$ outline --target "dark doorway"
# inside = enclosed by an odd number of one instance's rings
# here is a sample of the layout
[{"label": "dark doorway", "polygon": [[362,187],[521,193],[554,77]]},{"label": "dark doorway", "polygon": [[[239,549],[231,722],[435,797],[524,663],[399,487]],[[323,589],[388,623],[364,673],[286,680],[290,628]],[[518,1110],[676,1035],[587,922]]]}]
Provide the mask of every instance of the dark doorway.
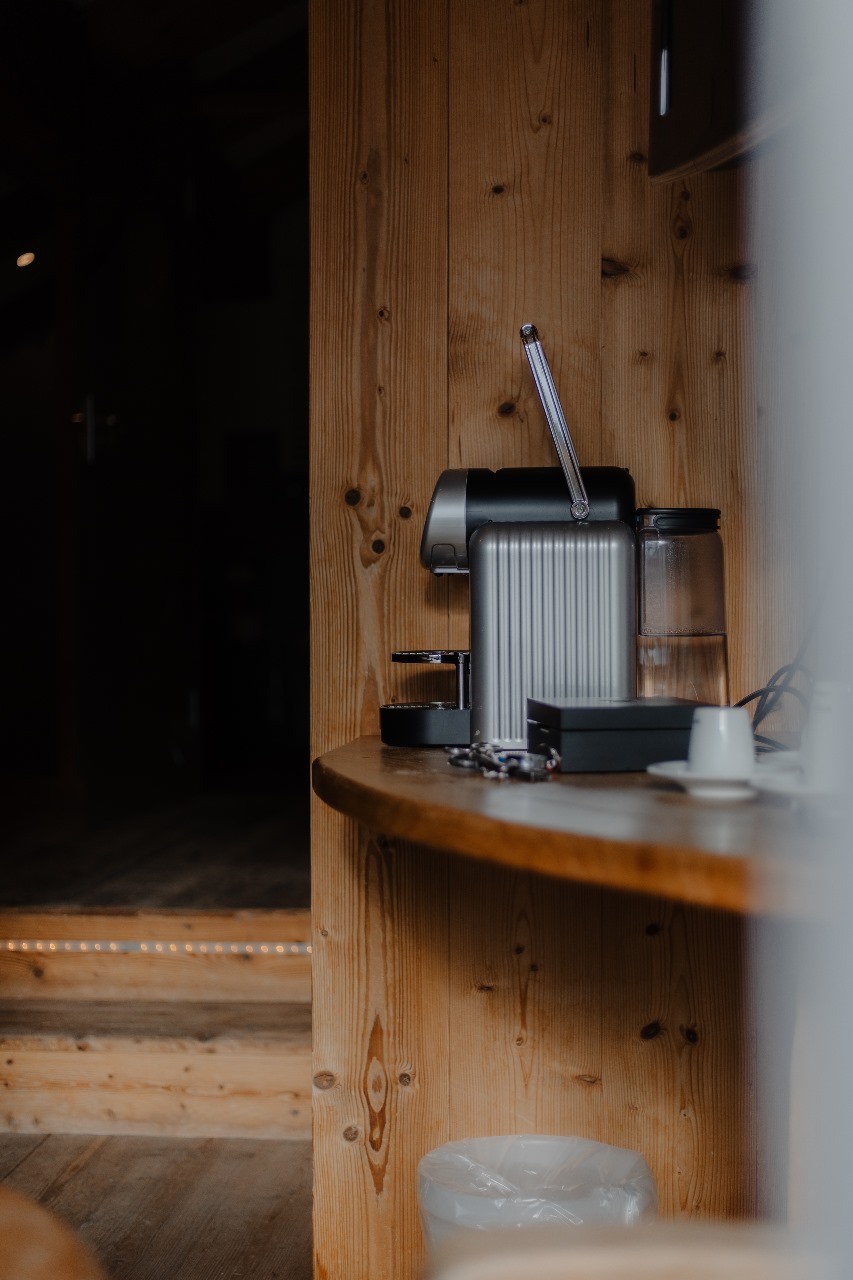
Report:
[{"label": "dark doorway", "polygon": [[0,285],[0,377],[4,386],[6,574],[2,625],[3,699],[0,770],[9,811],[25,824],[36,812],[84,830],[170,805],[227,794],[233,821],[233,796],[262,796],[265,817],[285,798],[293,832],[304,830],[307,801],[307,0],[28,0],[3,14],[0,194],[4,230]]}]

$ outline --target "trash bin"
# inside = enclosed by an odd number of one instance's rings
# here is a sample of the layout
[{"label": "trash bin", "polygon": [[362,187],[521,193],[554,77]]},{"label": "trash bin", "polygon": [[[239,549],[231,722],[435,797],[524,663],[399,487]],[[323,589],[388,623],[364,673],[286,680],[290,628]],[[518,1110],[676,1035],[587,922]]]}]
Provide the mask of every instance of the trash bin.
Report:
[{"label": "trash bin", "polygon": [[575,1137],[541,1135],[520,1135],[469,1139],[445,1144],[426,1154],[418,1164],[419,1202],[426,1245],[432,1250],[459,1229],[519,1228],[539,1224],[633,1224],[655,1219],[657,1211],[657,1187],[648,1165],[638,1152]]}]

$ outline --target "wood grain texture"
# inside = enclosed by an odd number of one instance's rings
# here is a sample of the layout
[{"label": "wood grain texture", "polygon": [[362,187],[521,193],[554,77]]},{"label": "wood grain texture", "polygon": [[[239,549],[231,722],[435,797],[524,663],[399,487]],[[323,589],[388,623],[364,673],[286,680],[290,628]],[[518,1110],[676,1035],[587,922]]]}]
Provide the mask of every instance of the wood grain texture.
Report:
[{"label": "wood grain texture", "polygon": [[[774,595],[761,576],[765,553],[749,326],[754,279],[744,231],[744,176],[731,172],[651,187],[646,173],[649,7],[644,1],[466,0],[448,5],[312,0],[312,500],[313,755],[377,731],[380,702],[440,698],[447,673],[422,675],[390,662],[393,649],[467,644],[467,582],[434,580],[418,565],[418,538],[435,479],[446,466],[544,465],[554,458],[517,335],[525,320],[539,325],[583,463],[629,466],[642,504],[722,507],[733,699],[764,681],[782,646],[766,617]],[[453,846],[452,818],[432,832],[406,825],[417,807],[401,804],[386,845],[315,803],[312,863],[315,962],[316,1272],[318,1280],[414,1276],[420,1249],[412,1178],[416,1156],[447,1136],[532,1122],[634,1134],[656,1161],[669,1213],[741,1213],[753,1201],[748,1109],[734,1024],[743,975],[735,946],[718,990],[735,1012],[727,1022],[708,976],[741,925],[691,922],[654,1000],[652,976],[625,992],[601,951],[628,929],[611,893],[534,882],[523,872],[470,864],[425,853],[390,854],[400,837]],[[559,980],[545,989],[504,949],[527,929]],[[718,902],[743,906],[746,868],[731,856],[715,882],[733,878]],[[692,875],[677,855],[654,893],[688,897]],[[668,1031],[638,1048],[625,1029],[653,1021],[648,1006],[665,1010]],[[412,1061],[417,1086],[391,1087],[398,1063]],[[678,1027],[710,1026],[710,1040],[687,1045]],[[586,878],[594,882],[602,844],[589,842]],[[612,1025],[606,1064],[600,1022],[610,1001]],[[579,900],[602,902],[595,923],[580,912]],[[645,847],[637,853],[635,888],[644,888]],[[556,1071],[561,1055],[591,1084]],[[564,937],[566,919],[579,934],[575,950]],[[672,792],[664,809],[684,807]]]},{"label": "wood grain texture", "polygon": [[137,1000],[177,1001],[198,1000],[230,1000],[242,1002],[295,1001],[311,1003],[311,955],[275,956],[271,955],[129,954],[64,954],[0,952],[0,999]]},{"label": "wood grain texture", "polygon": [[317,885],[325,907],[316,920],[315,985],[322,1008],[335,1007],[334,1019],[324,1017],[316,1024],[314,1061],[315,1239],[317,1274],[338,1277],[362,1274],[390,1279],[407,1273],[420,1231],[415,1197],[416,1163],[423,1151],[447,1139],[450,1100],[446,1070],[450,1033],[446,1003],[446,860],[427,858],[405,843],[362,834],[347,844],[335,866],[333,882]]},{"label": "wood grain texture", "polygon": [[387,748],[376,738],[362,738],[320,758],[314,766],[315,789],[329,804],[368,827],[422,841],[464,856],[602,886],[645,891],[697,904],[764,913],[805,913],[813,899],[815,868],[809,853],[818,838],[775,798],[747,803],[698,803],[670,784],[646,774],[554,775],[546,784],[492,783],[476,774],[451,768],[444,753],[431,748]]},{"label": "wood grain texture", "polygon": [[5,939],[97,939],[116,938],[129,941],[174,940],[182,941],[211,940],[245,942],[303,942],[311,940],[310,912],[306,910],[185,911],[100,909],[95,911],[78,907],[28,909],[1,907],[0,912],[0,946]]},{"label": "wood grain texture", "polygon": [[[215,1280],[224,1275],[253,1280],[309,1280],[311,1273],[310,1212],[311,1148],[308,1142],[127,1137],[52,1136],[38,1139],[32,1151],[2,1175],[7,1184],[41,1202],[77,1230],[102,1261],[111,1280]],[[0,1170],[6,1170],[5,1150],[21,1151],[19,1135],[0,1135]]]},{"label": "wood grain texture", "polygon": [[35,1133],[155,1134],[306,1139],[310,1134],[310,1091],[311,1063],[310,1011],[304,1006],[163,1005],[87,1004],[53,1006],[12,1002],[0,1006],[0,1049],[4,1065],[0,1069],[0,1117],[6,1130]]}]

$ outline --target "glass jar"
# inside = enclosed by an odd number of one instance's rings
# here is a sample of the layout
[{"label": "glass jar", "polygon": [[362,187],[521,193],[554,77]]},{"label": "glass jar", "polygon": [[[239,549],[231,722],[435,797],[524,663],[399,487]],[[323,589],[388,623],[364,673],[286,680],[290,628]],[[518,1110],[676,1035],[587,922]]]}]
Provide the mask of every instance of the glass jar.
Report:
[{"label": "glass jar", "polygon": [[719,533],[720,510],[709,508],[647,508],[637,511],[638,577],[638,693],[642,696],[675,696],[718,705],[729,704],[724,584],[723,549]]}]

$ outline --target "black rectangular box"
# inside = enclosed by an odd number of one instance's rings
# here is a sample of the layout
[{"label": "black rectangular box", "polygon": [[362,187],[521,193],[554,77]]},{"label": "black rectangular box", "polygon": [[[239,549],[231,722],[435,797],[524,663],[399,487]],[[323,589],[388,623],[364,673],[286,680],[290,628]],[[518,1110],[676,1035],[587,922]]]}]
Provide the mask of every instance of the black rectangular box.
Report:
[{"label": "black rectangular box", "polygon": [[561,757],[560,772],[639,771],[656,762],[686,759],[693,714],[699,703],[678,698],[650,697],[627,699],[574,698],[542,700],[529,698],[527,702],[528,750],[542,753],[553,747]]}]

